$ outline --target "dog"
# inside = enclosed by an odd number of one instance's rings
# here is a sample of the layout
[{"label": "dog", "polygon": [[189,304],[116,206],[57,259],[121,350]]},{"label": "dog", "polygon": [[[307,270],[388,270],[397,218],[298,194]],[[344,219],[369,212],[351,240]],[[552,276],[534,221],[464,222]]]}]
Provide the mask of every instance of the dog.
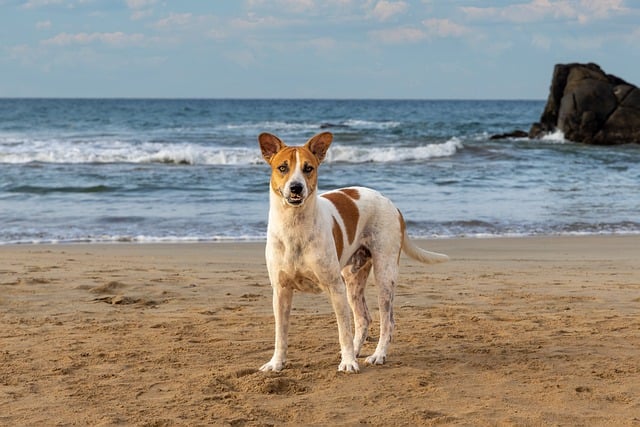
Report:
[{"label": "dog", "polygon": [[[275,319],[275,348],[272,359],[261,367],[260,371],[280,371],[284,368],[287,356],[289,320],[294,291],[328,293],[337,319],[341,357],[338,371],[357,373],[360,369],[356,358],[366,340],[371,319],[364,295],[367,279],[372,268],[377,286],[380,317],[380,336],[375,352],[364,361],[373,365],[384,364],[394,328],[393,303],[401,251],[416,260],[426,263],[435,263],[449,260],[447,255],[426,251],[416,246],[408,237],[403,216],[391,201],[376,191],[365,187],[352,187],[335,190],[319,195],[317,190],[318,168],[325,157],[333,138],[332,133],[324,132],[311,137],[304,146],[286,146],[276,135],[261,133],[258,138],[263,158],[271,167],[267,240],[265,253],[268,272],[273,292],[273,308]],[[355,320],[355,334],[352,330],[351,310]]]}]

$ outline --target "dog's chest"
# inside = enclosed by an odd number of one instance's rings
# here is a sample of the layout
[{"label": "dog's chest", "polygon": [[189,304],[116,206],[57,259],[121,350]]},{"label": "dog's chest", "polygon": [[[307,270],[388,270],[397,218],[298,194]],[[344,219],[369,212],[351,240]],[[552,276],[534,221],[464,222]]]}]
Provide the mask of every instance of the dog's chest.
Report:
[{"label": "dog's chest", "polygon": [[278,280],[280,286],[298,290],[298,291],[316,293],[322,292],[317,273],[318,268],[323,269],[323,262],[318,256],[320,251],[306,239],[284,239],[271,236],[268,243],[269,250],[270,254],[269,269],[276,273]]}]

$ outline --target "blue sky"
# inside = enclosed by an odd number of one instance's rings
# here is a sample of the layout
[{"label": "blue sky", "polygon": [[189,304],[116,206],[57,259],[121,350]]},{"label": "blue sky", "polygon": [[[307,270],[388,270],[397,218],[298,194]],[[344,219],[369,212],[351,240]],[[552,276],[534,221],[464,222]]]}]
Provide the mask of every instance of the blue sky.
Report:
[{"label": "blue sky", "polygon": [[634,0],[414,0],[79,0],[0,0],[0,97],[97,97],[320,98],[519,99],[546,99],[555,62],[597,62],[606,71],[640,85],[640,1]]}]

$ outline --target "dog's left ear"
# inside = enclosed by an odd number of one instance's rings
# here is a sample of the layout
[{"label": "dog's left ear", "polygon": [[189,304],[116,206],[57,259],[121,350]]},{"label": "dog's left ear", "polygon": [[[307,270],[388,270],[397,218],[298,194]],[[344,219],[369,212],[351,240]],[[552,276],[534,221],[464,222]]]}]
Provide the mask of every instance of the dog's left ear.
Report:
[{"label": "dog's left ear", "polygon": [[319,163],[322,162],[325,157],[334,136],[329,132],[324,132],[316,135],[309,139],[305,145],[305,147],[311,151],[317,159]]},{"label": "dog's left ear", "polygon": [[263,158],[265,159],[267,163],[270,163],[272,157],[283,148],[287,146],[276,136],[268,133],[261,133],[258,138],[259,143],[262,153]]}]

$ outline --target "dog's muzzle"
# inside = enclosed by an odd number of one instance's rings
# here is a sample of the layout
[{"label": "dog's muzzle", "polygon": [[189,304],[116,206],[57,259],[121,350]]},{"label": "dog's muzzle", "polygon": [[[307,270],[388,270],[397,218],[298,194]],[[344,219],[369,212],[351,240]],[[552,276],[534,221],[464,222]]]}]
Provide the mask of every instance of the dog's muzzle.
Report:
[{"label": "dog's muzzle", "polygon": [[305,197],[305,188],[303,184],[299,182],[294,182],[289,185],[288,190],[285,195],[285,199],[289,205],[293,206],[297,206],[301,205],[304,201]]}]

